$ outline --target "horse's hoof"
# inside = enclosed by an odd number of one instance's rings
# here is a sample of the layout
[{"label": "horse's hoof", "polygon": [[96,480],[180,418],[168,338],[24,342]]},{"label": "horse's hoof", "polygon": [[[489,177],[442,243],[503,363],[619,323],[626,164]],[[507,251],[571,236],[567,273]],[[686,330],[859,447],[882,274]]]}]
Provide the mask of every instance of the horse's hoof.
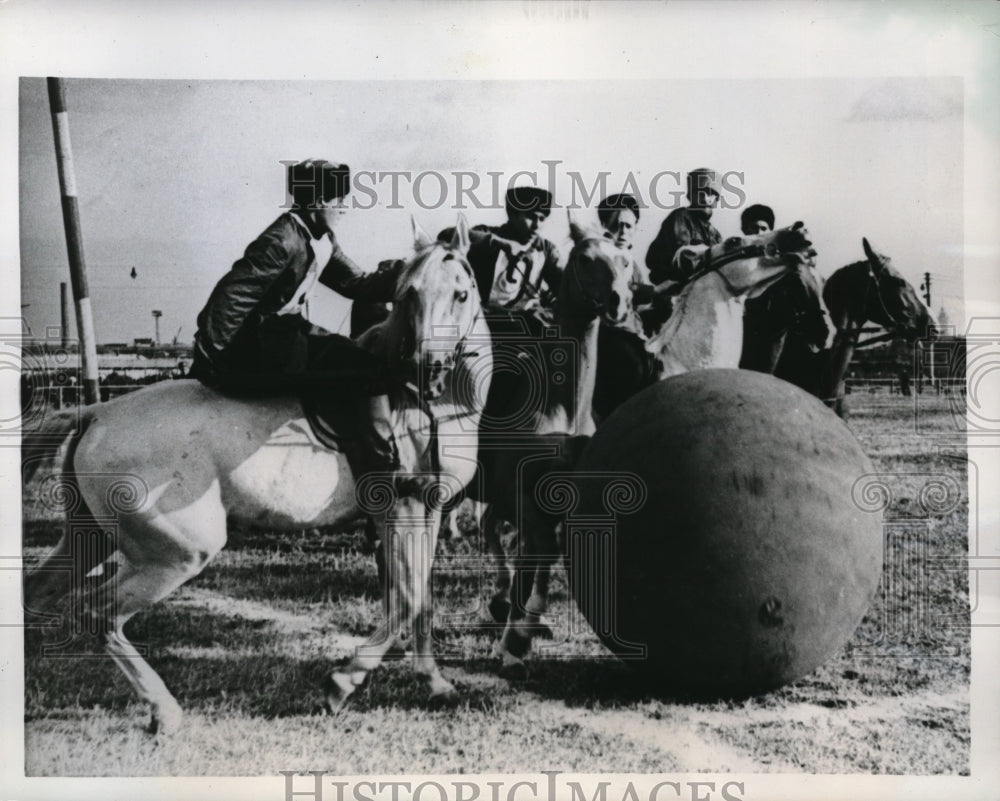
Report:
[{"label": "horse's hoof", "polygon": [[147,729],[150,734],[165,736],[175,733],[181,726],[183,719],[183,713],[178,703],[171,698],[171,702],[158,705],[152,711],[150,722]]},{"label": "horse's hoof", "polygon": [[509,681],[524,681],[527,677],[527,667],[524,661],[519,657],[510,652],[503,643],[498,642],[494,645],[493,652],[495,656],[501,658],[501,665],[497,672],[499,676]]},{"label": "horse's hoof", "polygon": [[498,595],[491,598],[488,605],[489,613],[495,623],[506,623],[508,619],[510,611],[510,602],[503,597]]},{"label": "horse's hoof", "polygon": [[456,707],[461,700],[461,695],[453,686],[448,689],[433,693],[429,698],[429,707],[433,710],[450,709]]},{"label": "horse's hoof", "polygon": [[499,669],[498,675],[505,680],[513,682],[524,682],[528,677],[528,670],[526,665],[521,659],[515,659],[508,662],[504,662]]},{"label": "horse's hoof", "polygon": [[330,714],[335,714],[342,710],[350,697],[355,691],[356,687],[349,674],[340,672],[333,672],[324,679],[321,686],[324,697],[325,708]]}]

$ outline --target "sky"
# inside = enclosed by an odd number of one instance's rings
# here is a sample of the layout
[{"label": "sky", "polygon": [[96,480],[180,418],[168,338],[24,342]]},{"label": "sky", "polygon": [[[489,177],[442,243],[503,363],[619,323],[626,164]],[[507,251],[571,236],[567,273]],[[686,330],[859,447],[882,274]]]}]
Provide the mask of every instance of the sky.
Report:
[{"label": "sky", "polygon": [[[604,170],[609,192],[635,187],[648,205],[639,219],[635,250],[641,258],[669,209],[679,176],[700,165],[731,173],[729,205],[763,202],[775,208],[779,226],[803,219],[812,235],[822,275],[862,257],[862,235],[890,257],[915,288],[932,273],[932,311],[963,327],[963,80],[957,77],[861,78],[536,81],[275,81],[68,79],[66,93],[85,251],[98,343],[154,336],[153,310],[161,310],[160,341],[191,341],[197,315],[214,285],[253,238],[283,211],[285,162],[313,156],[348,163],[356,171],[434,171],[417,185],[401,176],[394,196],[390,176],[362,178],[378,195],[354,192],[357,203],[337,231],[342,247],[365,270],[410,252],[412,216],[431,233],[456,221],[457,172],[473,173],[482,183],[474,196],[492,207],[491,182],[535,183],[553,189],[558,203],[581,206]],[[20,254],[22,315],[36,337],[59,325],[59,282],[70,280],[45,79],[25,77],[19,81]],[[314,319],[332,330],[346,331],[347,304],[323,288],[311,307]],[[556,210],[542,232],[564,249],[569,247],[565,211]],[[740,208],[719,209],[713,220],[724,236],[738,233]],[[502,206],[464,211],[472,224],[503,222]],[[595,221],[596,197],[576,214]]]}]

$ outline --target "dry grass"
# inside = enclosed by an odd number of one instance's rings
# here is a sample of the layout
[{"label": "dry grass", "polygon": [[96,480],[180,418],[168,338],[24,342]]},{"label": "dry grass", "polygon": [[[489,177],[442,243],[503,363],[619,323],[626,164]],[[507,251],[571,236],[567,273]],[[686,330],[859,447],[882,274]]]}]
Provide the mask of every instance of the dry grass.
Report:
[{"label": "dry grass", "polygon": [[[489,575],[461,568],[479,553],[474,536],[445,543],[435,580],[438,648],[446,674],[464,693],[459,709],[431,712],[424,702],[425,693],[404,662],[381,667],[358,698],[337,718],[319,716],[316,684],[333,661],[346,655],[375,627],[381,613],[374,561],[358,532],[307,531],[285,536],[234,530],[229,546],[202,575],[130,624],[129,636],[149,649],[149,657],[188,713],[181,736],[157,740],[141,731],[146,715],[113,665],[104,658],[41,658],[41,644],[58,635],[30,629],[26,635],[26,770],[29,775],[98,776],[181,775],[275,775],[278,770],[321,768],[341,773],[500,773],[547,769],[593,773],[731,770],[893,774],[966,774],[969,766],[969,601],[965,566],[967,509],[966,466],[947,399],[921,397],[917,418],[907,398],[852,395],[852,427],[893,491],[886,527],[886,566],[880,595],[852,641],[820,669],[790,686],[743,702],[683,703],[638,687],[584,626],[568,597],[561,571],[554,585],[552,618],[575,623],[533,663],[528,680],[514,685],[499,679],[490,652],[496,629],[482,624]],[[38,559],[58,534],[59,526],[26,498],[26,558]],[[921,513],[920,494],[928,476],[946,476],[961,490],[936,514]]]}]

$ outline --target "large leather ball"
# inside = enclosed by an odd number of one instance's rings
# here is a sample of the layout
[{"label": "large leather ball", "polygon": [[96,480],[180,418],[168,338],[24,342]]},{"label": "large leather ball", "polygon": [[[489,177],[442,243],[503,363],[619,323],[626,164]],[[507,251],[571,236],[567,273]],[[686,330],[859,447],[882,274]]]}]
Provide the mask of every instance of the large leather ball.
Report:
[{"label": "large leather ball", "polygon": [[580,457],[575,472],[577,507],[566,523],[571,584],[578,605],[606,646],[666,693],[704,697],[735,697],[763,692],[807,675],[844,646],[869,608],[881,577],[883,554],[881,515],[856,497],[864,477],[873,474],[873,466],[849,428],[816,398],[773,376],[742,370],[704,370],[665,379],[630,399],[602,424]]}]

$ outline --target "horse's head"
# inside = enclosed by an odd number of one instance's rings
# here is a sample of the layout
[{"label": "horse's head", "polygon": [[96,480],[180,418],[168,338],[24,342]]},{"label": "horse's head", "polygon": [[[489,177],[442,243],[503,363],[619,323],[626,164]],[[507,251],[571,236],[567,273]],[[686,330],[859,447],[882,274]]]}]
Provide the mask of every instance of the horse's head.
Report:
[{"label": "horse's head", "polygon": [[922,336],[933,336],[935,332],[935,321],[914,288],[893,266],[890,258],[876,251],[864,237],[862,242],[867,261],[861,264],[866,264],[870,282],[864,296],[866,300],[864,311],[866,319],[876,323],[892,333],[898,334],[911,342]]},{"label": "horse's head", "polygon": [[732,237],[717,245],[710,247],[702,257],[700,270],[718,272],[734,295],[755,298],[783,276],[806,266],[815,255],[803,223],[797,222],[793,226],[753,236],[740,236]]},{"label": "horse's head", "polygon": [[774,331],[791,333],[799,338],[813,353],[818,352],[829,345],[835,330],[822,296],[823,282],[815,268],[815,259],[810,255],[802,263],[780,277],[762,293],[756,303],[761,305]]},{"label": "horse's head", "polygon": [[390,357],[399,361],[404,372],[415,379],[427,399],[439,397],[444,390],[446,374],[462,354],[463,347],[480,314],[480,299],[473,273],[466,257],[469,246],[468,226],[464,216],[460,216],[451,240],[444,242],[433,241],[414,221],[415,254],[405,266],[397,282],[392,313],[387,323]]},{"label": "horse's head", "polygon": [[582,227],[570,213],[569,222],[570,232],[574,245],[564,270],[559,295],[559,309],[562,317],[588,321],[598,318],[613,324],[623,322],[629,314],[631,293],[629,282],[631,273],[628,255],[614,244],[612,240],[601,231]]}]

